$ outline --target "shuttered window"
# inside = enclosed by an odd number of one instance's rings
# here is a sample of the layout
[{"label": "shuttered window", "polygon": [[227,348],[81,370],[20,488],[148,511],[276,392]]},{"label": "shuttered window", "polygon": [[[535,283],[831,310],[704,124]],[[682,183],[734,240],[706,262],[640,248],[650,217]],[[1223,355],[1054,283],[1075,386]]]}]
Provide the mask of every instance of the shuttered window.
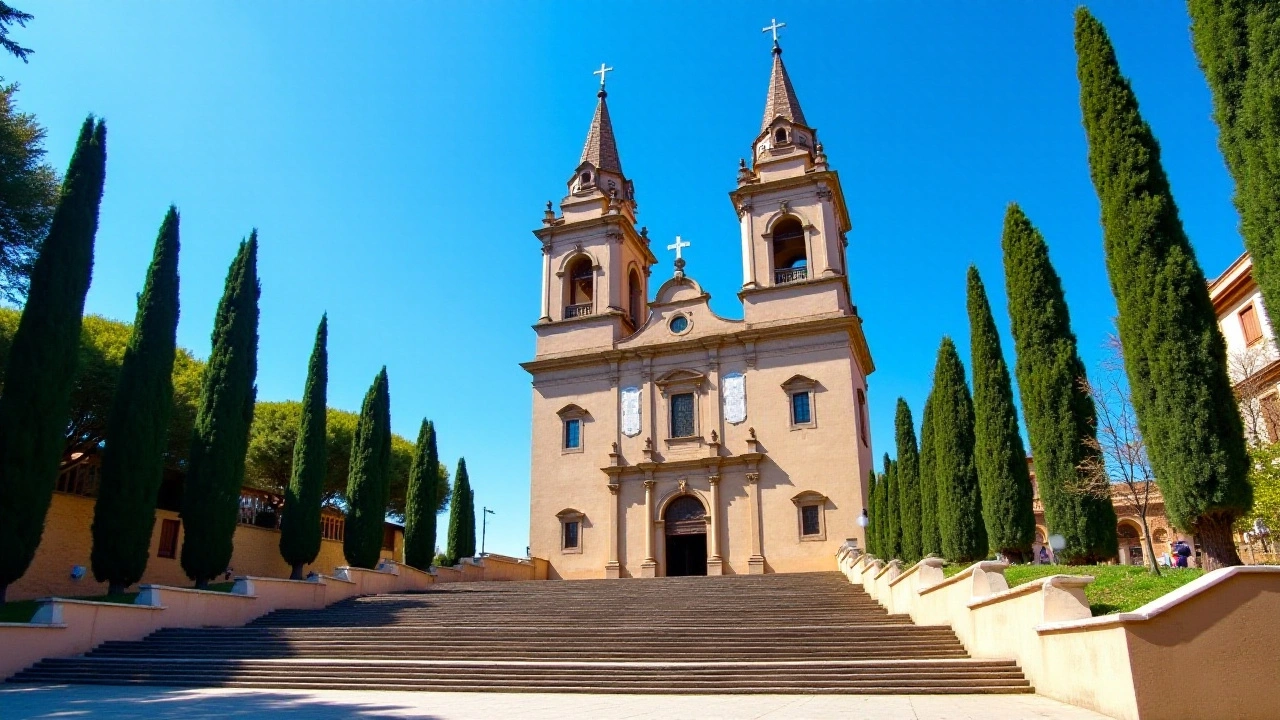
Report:
[{"label": "shuttered window", "polygon": [[1262,333],[1255,305],[1250,304],[1238,313],[1246,343],[1251,345],[1262,338]]},{"label": "shuttered window", "polygon": [[175,519],[162,519],[159,545],[157,553],[158,557],[163,558],[175,558],[178,544],[178,539],[180,527],[180,521]]}]

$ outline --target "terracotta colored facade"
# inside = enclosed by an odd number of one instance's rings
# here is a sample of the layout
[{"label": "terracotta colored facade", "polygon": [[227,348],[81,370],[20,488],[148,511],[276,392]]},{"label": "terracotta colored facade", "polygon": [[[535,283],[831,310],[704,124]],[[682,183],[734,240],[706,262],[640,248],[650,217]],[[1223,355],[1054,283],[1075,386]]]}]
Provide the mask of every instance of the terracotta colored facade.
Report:
[{"label": "terracotta colored facade", "polygon": [[552,578],[649,577],[676,574],[719,574],[829,570],[832,554],[848,538],[858,538],[871,461],[866,377],[874,368],[850,292],[845,253],[850,223],[838,175],[829,168],[815,129],[807,124],[776,47],[764,120],[730,197],[740,225],[743,320],[720,318],[709,308],[709,297],[676,258],[674,273],[651,294],[649,284],[656,260],[645,229],[636,230],[634,188],[622,171],[603,86],[584,150],[557,213],[549,203],[538,237],[543,245],[542,299],[534,360],[522,365],[532,376],[531,554],[550,560]]}]

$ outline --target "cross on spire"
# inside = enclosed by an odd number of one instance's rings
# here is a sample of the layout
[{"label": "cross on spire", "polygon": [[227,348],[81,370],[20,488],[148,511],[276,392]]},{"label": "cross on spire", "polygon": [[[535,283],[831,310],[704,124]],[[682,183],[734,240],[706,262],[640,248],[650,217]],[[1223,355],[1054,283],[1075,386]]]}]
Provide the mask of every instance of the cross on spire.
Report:
[{"label": "cross on spire", "polygon": [[603,89],[605,85],[606,77],[607,72],[613,71],[615,69],[607,66],[605,63],[602,63],[599,70],[593,71],[593,74],[600,75],[601,81],[601,88]]},{"label": "cross on spire", "polygon": [[778,23],[775,17],[774,19],[771,19],[771,25],[762,29],[762,32],[771,32],[774,44],[778,46],[778,30],[787,26],[785,23]]}]

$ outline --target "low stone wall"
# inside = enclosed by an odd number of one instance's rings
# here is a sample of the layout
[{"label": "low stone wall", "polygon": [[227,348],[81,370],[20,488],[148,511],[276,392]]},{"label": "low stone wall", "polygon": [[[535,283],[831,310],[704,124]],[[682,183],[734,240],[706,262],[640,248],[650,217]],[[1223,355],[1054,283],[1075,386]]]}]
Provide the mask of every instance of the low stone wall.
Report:
[{"label": "low stone wall", "polygon": [[904,570],[896,560],[886,563],[843,547],[837,555],[838,568],[891,612],[910,615],[917,624],[950,625],[973,658],[1015,659],[1039,694],[1126,720],[1158,720],[1195,717],[1280,718],[1280,624],[1280,567],[1234,567],[1214,571],[1130,613],[1092,617],[1083,589],[1094,579],[1086,576],[1055,575],[1008,588],[1003,563],[978,562],[951,578],[943,578],[941,559],[928,558]]},{"label": "low stone wall", "polygon": [[142,585],[134,605],[53,598],[42,600],[31,623],[0,623],[0,678],[4,678],[44,658],[81,654],[108,640],[138,640],[163,627],[240,626],[276,609],[318,609],[354,596],[424,590],[437,583],[461,580],[485,580],[490,572],[498,579],[535,579],[537,567],[533,562],[487,558],[459,569],[440,568],[430,573],[385,560],[374,570],[349,567],[337,567],[334,576],[315,576],[308,581],[254,576],[237,577],[231,593],[207,591],[161,585]]}]

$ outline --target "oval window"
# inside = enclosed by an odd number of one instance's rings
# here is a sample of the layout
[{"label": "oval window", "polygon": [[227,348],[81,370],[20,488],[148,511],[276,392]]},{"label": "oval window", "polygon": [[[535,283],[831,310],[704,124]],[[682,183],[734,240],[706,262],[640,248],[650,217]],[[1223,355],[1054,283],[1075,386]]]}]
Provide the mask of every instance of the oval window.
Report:
[{"label": "oval window", "polygon": [[688,318],[682,315],[678,315],[671,320],[669,324],[671,331],[678,334],[686,331],[689,326],[689,322]]}]

